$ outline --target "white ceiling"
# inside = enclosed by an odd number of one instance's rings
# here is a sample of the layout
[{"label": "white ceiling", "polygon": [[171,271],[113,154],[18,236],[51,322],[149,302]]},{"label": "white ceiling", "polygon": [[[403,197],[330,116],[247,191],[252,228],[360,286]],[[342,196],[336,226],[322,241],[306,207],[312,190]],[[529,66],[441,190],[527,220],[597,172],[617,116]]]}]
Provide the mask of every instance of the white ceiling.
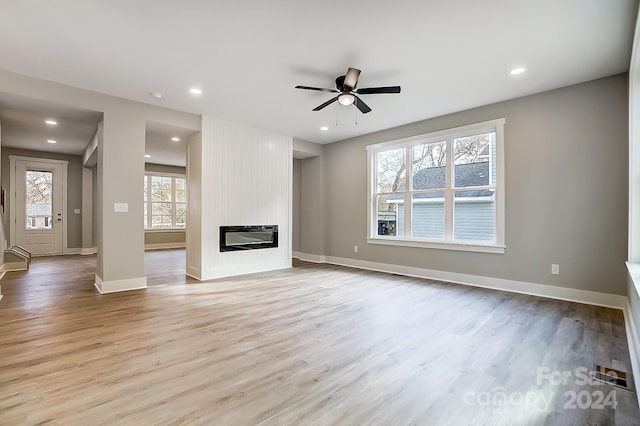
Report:
[{"label": "white ceiling", "polygon": [[[209,114],[287,134],[304,140],[327,143],[456,111],[628,71],[637,0],[421,0],[393,2],[386,0],[286,0],[186,1],[128,0],[59,0],[50,2],[23,0],[3,3],[0,18],[0,68],[113,95],[196,113]],[[335,77],[345,73],[348,66],[362,69],[358,87],[402,85],[401,95],[362,95],[373,111],[366,115],[336,103],[318,113],[310,110],[330,98],[331,94],[293,89],[296,84],[332,88]],[[512,77],[508,71],[517,65],[528,68],[523,75]],[[187,92],[191,86],[201,87],[205,93],[198,98]],[[148,96],[153,91],[164,93],[161,101]],[[326,133],[318,130],[323,124],[331,127]]]},{"label": "white ceiling", "polygon": [[[5,93],[0,93],[0,115],[2,147],[19,148],[40,151],[54,152],[64,154],[81,155],[95,134],[98,122],[102,120],[102,113],[81,109],[60,104],[27,98]],[[57,122],[55,126],[47,125],[44,120],[53,120]],[[46,140],[56,140],[56,145],[49,144]]]},{"label": "white ceiling", "polygon": [[[196,132],[192,130],[157,122],[147,122],[146,129],[146,139],[145,154],[152,156],[144,162],[175,166],[186,167],[186,154],[187,138]],[[181,141],[172,141],[172,137],[177,137]]]}]

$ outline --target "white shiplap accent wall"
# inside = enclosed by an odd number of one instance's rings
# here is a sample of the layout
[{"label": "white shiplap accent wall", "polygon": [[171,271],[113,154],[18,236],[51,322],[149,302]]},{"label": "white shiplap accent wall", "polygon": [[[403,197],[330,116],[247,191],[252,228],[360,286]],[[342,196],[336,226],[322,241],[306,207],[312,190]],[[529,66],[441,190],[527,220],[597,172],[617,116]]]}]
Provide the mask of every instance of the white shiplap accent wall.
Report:
[{"label": "white shiplap accent wall", "polygon": [[[201,174],[202,179],[201,192],[202,215],[201,220],[202,251],[201,280],[291,267],[292,144],[292,137],[252,128],[210,117],[202,116]],[[279,225],[279,248],[220,253],[219,248],[219,227],[227,225]]]}]

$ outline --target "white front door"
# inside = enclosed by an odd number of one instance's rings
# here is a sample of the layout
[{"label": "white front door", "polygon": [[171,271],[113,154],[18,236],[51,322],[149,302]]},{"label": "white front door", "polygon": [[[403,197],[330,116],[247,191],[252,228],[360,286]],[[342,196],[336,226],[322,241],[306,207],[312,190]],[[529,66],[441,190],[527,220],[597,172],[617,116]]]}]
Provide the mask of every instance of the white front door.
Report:
[{"label": "white front door", "polygon": [[23,247],[35,255],[58,254],[63,253],[63,220],[64,216],[63,193],[63,164],[56,162],[52,162],[32,160],[15,160],[15,205],[11,208],[15,208],[15,243]]}]

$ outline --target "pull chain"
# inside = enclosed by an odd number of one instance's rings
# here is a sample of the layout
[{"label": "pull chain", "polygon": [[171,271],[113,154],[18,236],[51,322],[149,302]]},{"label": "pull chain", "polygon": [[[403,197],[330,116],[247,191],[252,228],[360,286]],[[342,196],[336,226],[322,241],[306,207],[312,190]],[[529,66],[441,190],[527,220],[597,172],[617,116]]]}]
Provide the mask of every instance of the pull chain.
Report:
[{"label": "pull chain", "polygon": [[358,109],[357,107],[358,103],[358,99],[356,96],[354,105],[356,108],[355,112],[354,110],[355,116],[355,124],[357,127],[358,123]]}]

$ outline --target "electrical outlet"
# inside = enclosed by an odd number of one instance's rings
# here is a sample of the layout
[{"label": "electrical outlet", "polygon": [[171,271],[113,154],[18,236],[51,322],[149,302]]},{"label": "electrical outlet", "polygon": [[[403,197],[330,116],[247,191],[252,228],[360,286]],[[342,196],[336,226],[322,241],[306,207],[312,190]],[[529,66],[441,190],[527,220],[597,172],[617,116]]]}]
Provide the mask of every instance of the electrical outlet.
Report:
[{"label": "electrical outlet", "polygon": [[551,267],[551,274],[558,275],[560,274],[559,269],[559,264],[552,264]]},{"label": "electrical outlet", "polygon": [[355,253],[359,252],[358,251],[358,247],[359,246],[355,245],[353,250],[354,250]]}]

